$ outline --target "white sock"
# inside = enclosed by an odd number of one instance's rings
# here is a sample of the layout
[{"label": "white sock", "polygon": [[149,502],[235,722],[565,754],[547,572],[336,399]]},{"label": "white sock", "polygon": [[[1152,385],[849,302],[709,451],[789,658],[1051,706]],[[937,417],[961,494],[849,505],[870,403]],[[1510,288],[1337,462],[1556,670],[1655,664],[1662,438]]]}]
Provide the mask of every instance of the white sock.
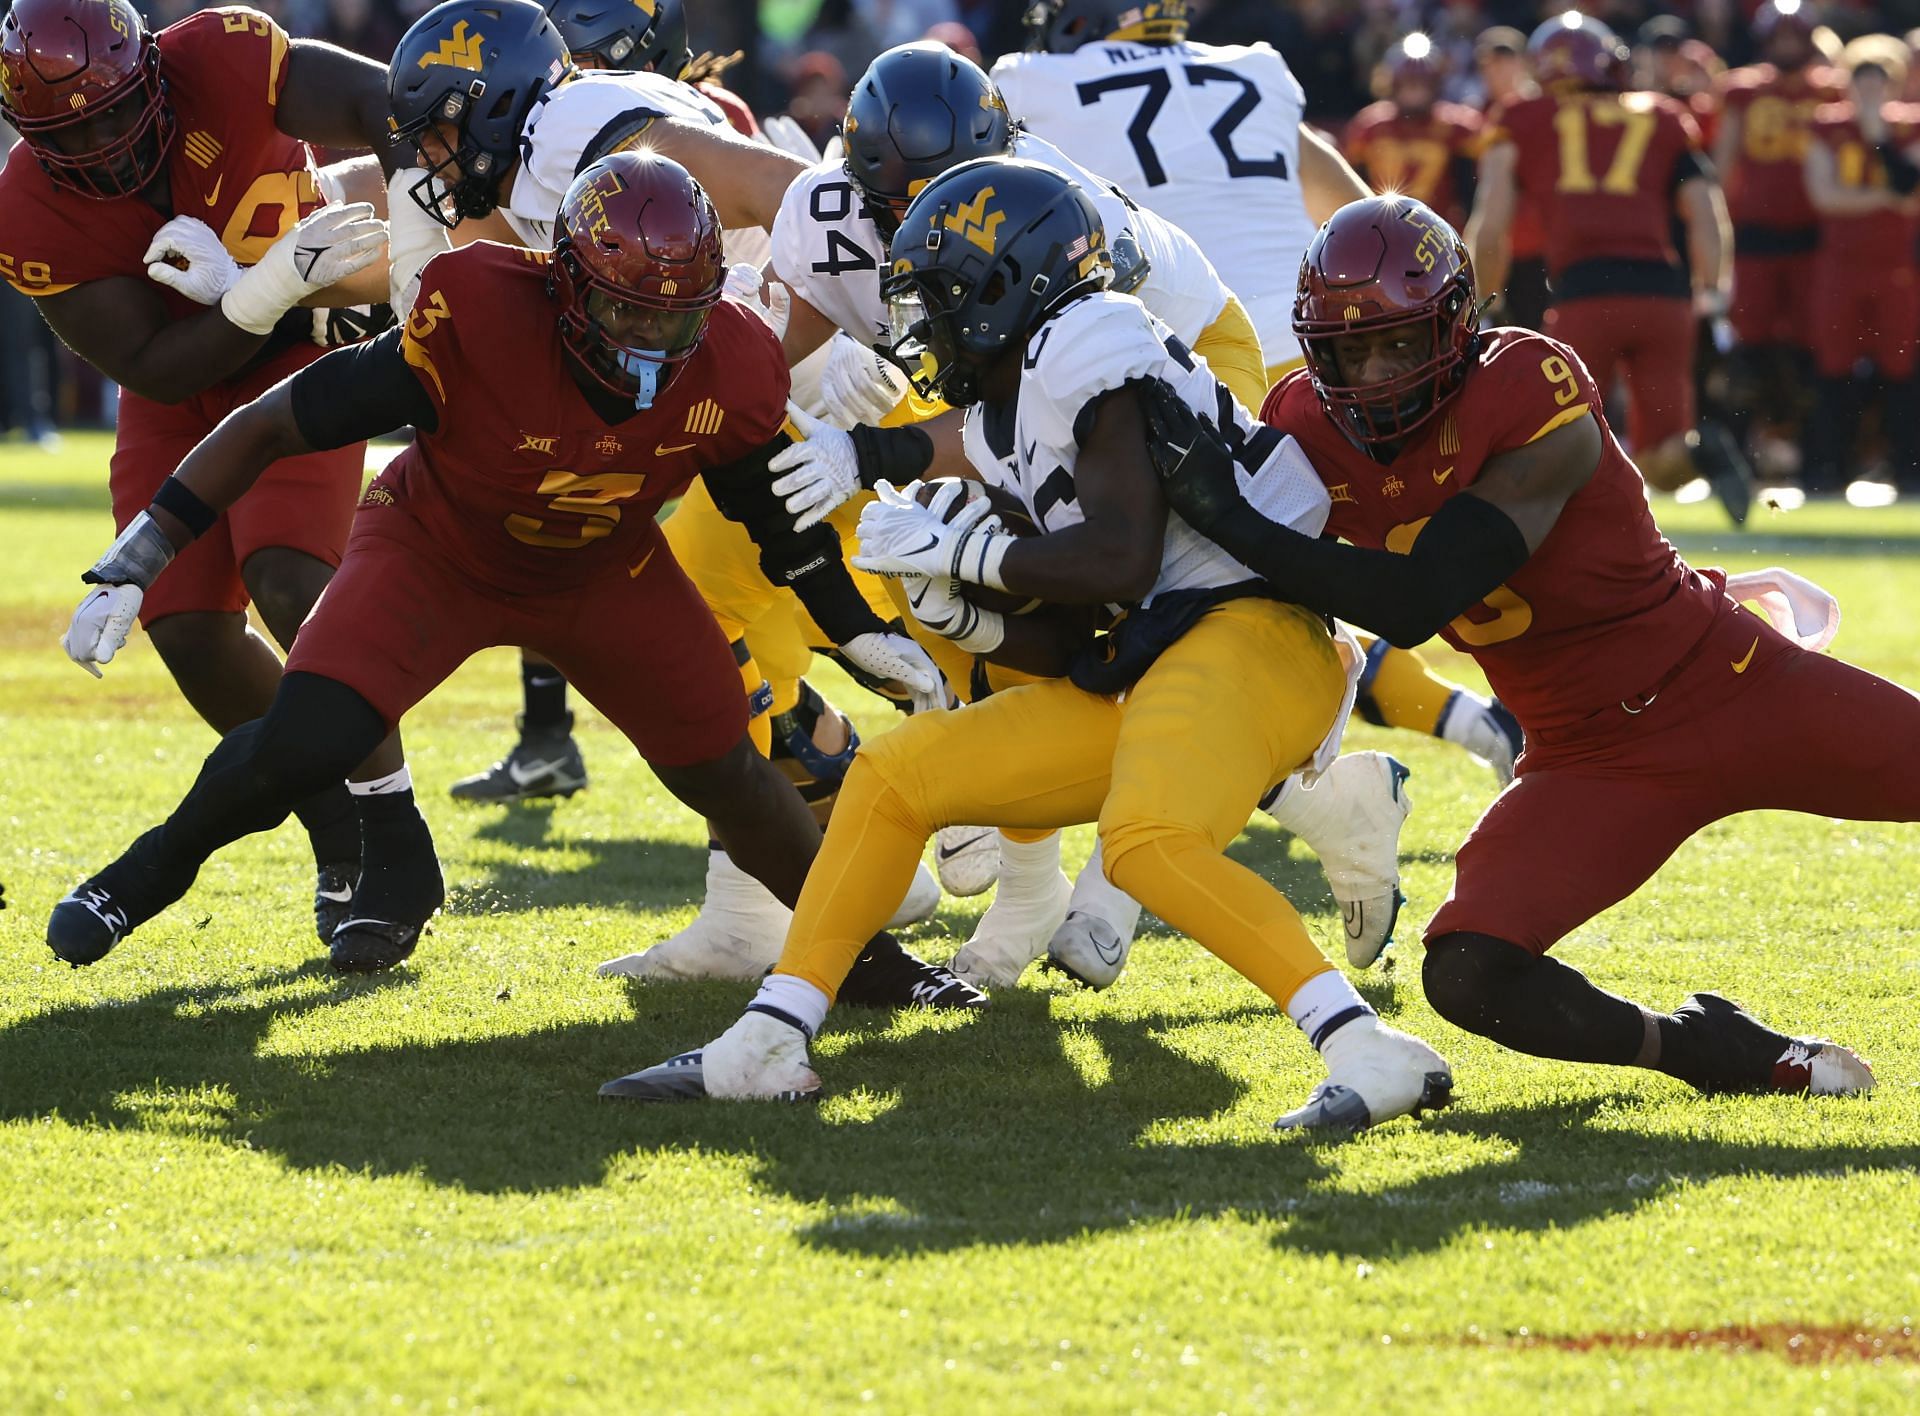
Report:
[{"label": "white sock", "polygon": [[1347,976],[1337,969],[1329,968],[1304,982],[1286,1002],[1286,1012],[1308,1037],[1316,1049],[1324,1050],[1325,1040],[1341,1027],[1357,1018],[1374,1016],[1374,1011],[1358,993]]},{"label": "white sock", "polygon": [[1457,690],[1444,705],[1434,735],[1441,740],[1463,746],[1471,746],[1478,734],[1480,716],[1491,707],[1487,701],[1465,690]]},{"label": "white sock", "polygon": [[349,793],[356,796],[368,796],[394,794],[410,791],[413,784],[408,766],[404,763],[396,771],[367,782],[347,781]]},{"label": "white sock", "polygon": [[775,972],[768,975],[763,981],[750,1007],[758,1007],[763,1011],[770,1011],[799,1024],[810,1041],[824,1023],[830,1004],[827,995],[813,984],[797,976]]},{"label": "white sock", "polygon": [[1061,836],[1056,830],[1038,842],[1016,842],[1003,834],[999,835],[1000,869],[995,904],[1042,903],[1051,899],[1060,870]]}]

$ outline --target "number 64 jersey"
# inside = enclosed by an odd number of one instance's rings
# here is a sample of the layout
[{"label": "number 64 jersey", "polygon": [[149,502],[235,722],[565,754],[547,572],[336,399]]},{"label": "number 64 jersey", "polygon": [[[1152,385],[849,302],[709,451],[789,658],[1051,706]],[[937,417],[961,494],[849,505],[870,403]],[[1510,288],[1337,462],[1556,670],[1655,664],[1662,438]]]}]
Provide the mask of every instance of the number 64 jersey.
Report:
[{"label": "number 64 jersey", "polygon": [[1157,45],[1100,42],[1066,54],[1020,53],[1002,57],[991,70],[1014,118],[1086,167],[1117,184],[1133,200],[1186,229],[1249,311],[1269,365],[1290,362],[1300,353],[1289,323],[1299,264],[1315,231],[1298,178],[1304,92],[1281,55],[1267,46]]},{"label": "number 64 jersey", "polygon": [[[860,342],[879,349],[890,340],[888,310],[880,295],[880,270],[888,261],[887,246],[865,209],[858,192],[837,161],[825,161],[798,176],[785,194],[772,231],[772,273],[835,325]],[[1081,168],[1052,145],[1030,134],[1017,132],[1009,156],[1040,163],[1078,182],[1099,211],[1118,267],[1124,264],[1123,248],[1129,245],[1148,263],[1144,281],[1133,293],[1182,340],[1191,344],[1220,313],[1232,293],[1193,239],[1171,222],[1137,208],[1110,183]]]}]

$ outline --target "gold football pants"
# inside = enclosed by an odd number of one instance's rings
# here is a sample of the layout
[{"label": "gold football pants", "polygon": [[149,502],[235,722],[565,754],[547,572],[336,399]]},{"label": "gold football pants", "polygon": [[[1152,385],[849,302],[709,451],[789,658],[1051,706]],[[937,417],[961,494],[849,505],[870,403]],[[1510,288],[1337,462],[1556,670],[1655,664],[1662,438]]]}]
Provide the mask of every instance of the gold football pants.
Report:
[{"label": "gold football pants", "polygon": [[802,893],[777,971],[804,977],[831,996],[905,890],[928,836],[941,826],[961,823],[1041,830],[1097,820],[1107,878],[1175,928],[1202,943],[1283,1006],[1304,980],[1330,968],[1287,901],[1258,875],[1223,856],[1266,789],[1308,761],[1331,727],[1344,691],[1345,675],[1324,624],[1303,609],[1273,601],[1243,598],[1213,609],[1169,649],[1122,699],[1090,694],[1061,679],[1010,688],[964,710],[923,715],[862,746],[842,787],[840,803]]}]

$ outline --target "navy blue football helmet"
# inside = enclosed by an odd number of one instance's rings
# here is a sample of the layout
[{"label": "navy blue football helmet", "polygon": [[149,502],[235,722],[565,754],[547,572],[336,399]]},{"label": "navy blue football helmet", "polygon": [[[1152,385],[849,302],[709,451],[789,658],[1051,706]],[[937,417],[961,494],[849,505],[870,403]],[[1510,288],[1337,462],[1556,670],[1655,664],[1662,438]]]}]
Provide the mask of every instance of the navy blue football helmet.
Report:
[{"label": "navy blue football helmet", "polygon": [[1088,43],[1104,41],[1158,44],[1177,43],[1185,40],[1189,26],[1187,0],[1038,0],[1026,10],[1023,20],[1029,51],[1069,53]]},{"label": "navy blue football helmet", "polygon": [[565,40],[540,6],[528,0],[445,0],[417,20],[402,37],[391,62],[388,80],[391,140],[416,146],[438,125],[452,126],[458,135],[450,144],[436,133],[436,152],[420,150],[419,163],[428,173],[410,192],[416,203],[449,228],[462,219],[484,217],[498,207],[501,183],[520,154],[520,136],[527,117],[542,95],[573,73]]},{"label": "navy blue football helmet", "polygon": [[586,68],[653,72],[678,80],[692,62],[682,0],[551,0],[547,13],[561,33],[575,62]]},{"label": "navy blue football helmet", "polygon": [[1013,140],[1013,126],[1004,100],[984,70],[943,44],[923,41],[892,48],[876,58],[854,87],[843,126],[846,172],[883,237],[892,237],[910,201],[929,181],[964,161],[1007,154]]},{"label": "navy blue football helmet", "polygon": [[1064,304],[1110,285],[1113,268],[1099,212],[1079,185],[1054,169],[1028,161],[1002,157],[967,162],[930,181],[910,205],[891,243],[891,267],[882,284],[892,327],[892,353],[923,397],[938,397],[957,407],[979,401],[979,371],[1009,350],[1024,348],[1030,334]]}]

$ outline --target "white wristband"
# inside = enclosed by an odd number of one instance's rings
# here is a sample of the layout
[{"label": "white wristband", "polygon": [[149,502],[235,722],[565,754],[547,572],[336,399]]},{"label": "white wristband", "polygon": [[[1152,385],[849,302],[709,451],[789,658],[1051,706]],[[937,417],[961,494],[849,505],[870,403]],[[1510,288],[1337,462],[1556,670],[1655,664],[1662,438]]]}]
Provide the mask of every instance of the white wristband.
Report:
[{"label": "white wristband", "polygon": [[309,287],[294,273],[290,252],[280,254],[277,247],[270,248],[260,263],[245,270],[221,298],[221,310],[228,323],[254,334],[265,335],[271,333],[281,318],[309,293]]},{"label": "white wristband", "polygon": [[974,621],[965,634],[951,640],[959,649],[969,654],[982,656],[990,654],[1001,646],[1005,637],[1005,617],[998,612],[976,609]]},{"label": "white wristband", "polygon": [[1001,565],[1015,537],[1007,533],[988,530],[972,538],[978,545],[967,545],[962,557],[966,564],[961,569],[959,578],[993,589],[1012,593],[1001,577]]}]

